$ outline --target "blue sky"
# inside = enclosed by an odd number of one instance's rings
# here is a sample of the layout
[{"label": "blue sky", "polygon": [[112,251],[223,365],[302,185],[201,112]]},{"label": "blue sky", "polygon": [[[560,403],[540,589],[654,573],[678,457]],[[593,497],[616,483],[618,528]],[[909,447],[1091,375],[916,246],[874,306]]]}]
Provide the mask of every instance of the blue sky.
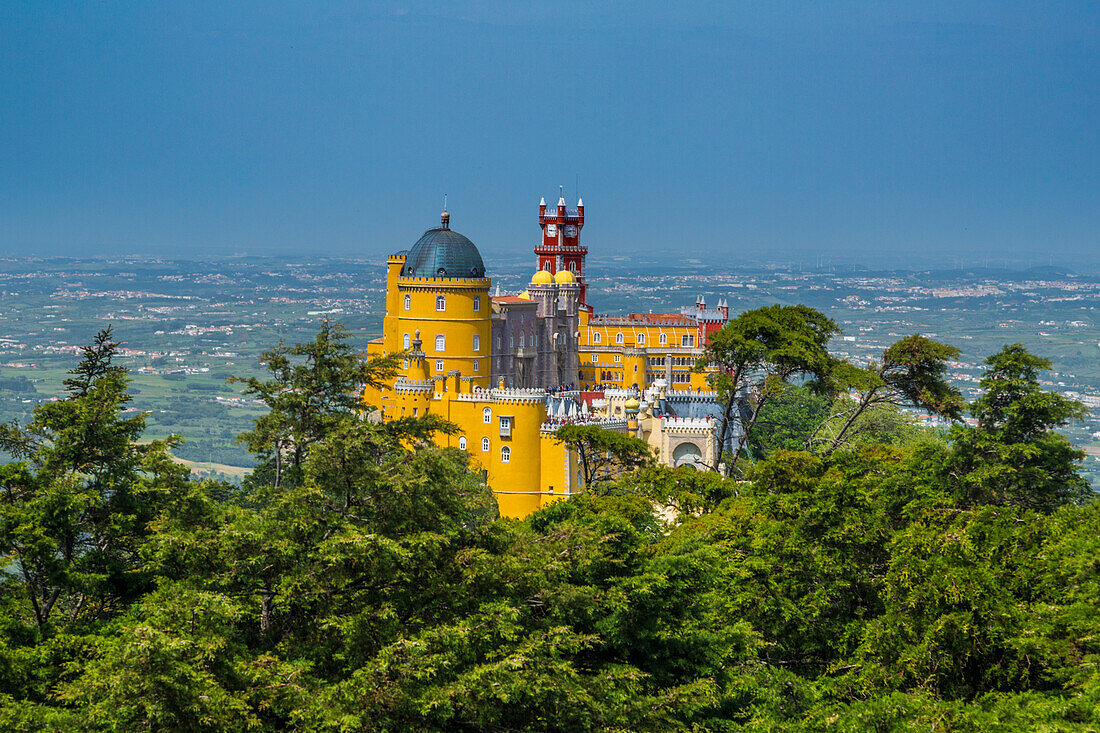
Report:
[{"label": "blue sky", "polygon": [[899,265],[915,259],[1100,262],[1100,2],[599,2],[487,0],[458,3],[106,2],[5,2],[0,4],[0,253],[17,255],[216,254],[297,254],[375,257],[409,245],[437,219],[443,193],[448,194],[453,225],[490,255],[528,253],[538,237],[537,202],[564,187],[572,204],[578,185],[587,209],[586,243],[601,254],[656,256],[685,253],[712,261],[837,259]]}]

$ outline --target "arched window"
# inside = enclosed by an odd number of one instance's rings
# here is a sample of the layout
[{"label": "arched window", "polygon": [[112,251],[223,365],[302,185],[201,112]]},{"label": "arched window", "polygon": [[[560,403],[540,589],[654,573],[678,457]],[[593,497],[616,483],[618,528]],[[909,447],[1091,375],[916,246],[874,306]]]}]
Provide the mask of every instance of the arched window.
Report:
[{"label": "arched window", "polygon": [[592,342],[596,344],[602,343],[601,342],[601,334],[598,332],[594,332],[592,335]]},{"label": "arched window", "polygon": [[488,437],[483,437],[481,442],[481,446],[482,452],[490,452],[490,441]]},{"label": "arched window", "polygon": [[492,413],[491,408],[487,407],[483,409],[483,424],[492,424]]},{"label": "arched window", "polygon": [[435,350],[438,352],[445,352],[445,335],[436,335],[435,340]]},{"label": "arched window", "polygon": [[621,331],[616,334],[616,344],[623,344],[624,342],[624,335]]},{"label": "arched window", "polygon": [[501,449],[500,459],[501,463],[510,463],[510,455],[511,451],[509,446],[503,446]]},{"label": "arched window", "polygon": [[446,295],[436,295],[436,311],[446,311]]},{"label": "arched window", "polygon": [[666,345],[667,343],[667,335],[663,333],[662,332],[659,336],[659,344],[662,345]]},{"label": "arched window", "polygon": [[638,346],[645,346],[645,333],[639,333],[636,337],[636,342]]},{"label": "arched window", "polygon": [[459,438],[458,445],[458,449],[465,451],[467,448],[467,438],[463,436]]},{"label": "arched window", "polygon": [[403,336],[403,349],[410,349],[410,336],[407,332]]},{"label": "arched window", "polygon": [[404,294],[404,310],[407,311],[411,309],[411,296],[408,294]]},{"label": "arched window", "polygon": [[475,352],[480,351],[480,335],[475,334],[472,338],[473,340],[473,349]]},{"label": "arched window", "polygon": [[481,301],[480,296],[475,296],[473,303],[473,311],[478,313],[481,309]]}]

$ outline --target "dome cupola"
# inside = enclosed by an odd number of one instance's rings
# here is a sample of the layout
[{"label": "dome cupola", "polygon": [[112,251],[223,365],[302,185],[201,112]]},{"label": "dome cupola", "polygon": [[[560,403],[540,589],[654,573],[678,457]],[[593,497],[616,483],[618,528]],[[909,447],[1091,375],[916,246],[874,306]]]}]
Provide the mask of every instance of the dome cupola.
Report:
[{"label": "dome cupola", "polygon": [[443,279],[448,278],[472,278],[477,279],[485,277],[485,268],[481,255],[473,242],[466,237],[450,229],[449,214],[445,209],[442,214],[440,227],[427,230],[408,252],[401,274],[404,277]]}]

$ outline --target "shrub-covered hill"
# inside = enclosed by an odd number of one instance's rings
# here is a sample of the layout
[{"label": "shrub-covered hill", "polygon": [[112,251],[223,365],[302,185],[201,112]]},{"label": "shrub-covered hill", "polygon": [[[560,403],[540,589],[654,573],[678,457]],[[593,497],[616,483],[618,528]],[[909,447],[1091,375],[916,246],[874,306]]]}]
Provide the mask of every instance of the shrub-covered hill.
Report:
[{"label": "shrub-covered hill", "polygon": [[1012,347],[991,358],[987,396],[970,408],[978,424],[936,439],[854,443],[740,459],[738,477],[648,465],[520,521],[497,519],[494,501],[461,452],[433,447],[429,436],[449,427],[429,417],[378,424],[359,418],[351,386],[383,377],[392,363],[364,361],[338,326],[326,325],[313,343],[268,351],[271,379],[246,384],[271,410],[245,438],[262,465],[241,487],[194,481],[166,453],[172,441],[141,443],[142,417],[123,418],[128,377],[113,365],[109,331],[86,350],[60,401],[41,407],[28,425],[4,427],[1,446],[18,459],[0,469],[0,541],[6,566],[0,585],[0,723],[4,730],[560,730],[639,731],[1094,730],[1100,727],[1100,506],[1081,491],[1073,452],[1053,430],[1073,406],[1050,399],[1033,378],[1044,362]]}]

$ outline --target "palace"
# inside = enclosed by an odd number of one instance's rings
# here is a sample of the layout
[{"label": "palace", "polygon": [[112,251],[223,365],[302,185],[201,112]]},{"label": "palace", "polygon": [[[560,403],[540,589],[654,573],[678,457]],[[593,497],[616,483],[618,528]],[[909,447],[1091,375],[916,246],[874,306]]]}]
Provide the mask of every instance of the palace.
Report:
[{"label": "palace", "polygon": [[555,431],[564,423],[591,424],[636,435],[650,445],[661,462],[671,466],[713,466],[717,459],[714,393],[707,391],[706,374],[693,370],[709,335],[728,321],[728,305],[722,300],[712,309],[701,299],[676,314],[633,313],[623,316],[598,316],[588,301],[585,260],[588,249],[579,242],[584,222],[583,200],[570,210],[561,196],[554,211],[539,203],[540,242],[535,248],[537,270],[523,293],[490,295],[491,281],[476,245],[450,228],[449,213],[444,210],[439,227],[428,230],[412,247],[388,257],[383,335],[368,344],[368,354],[404,353],[399,374],[382,389],[365,389],[362,400],[381,420],[432,413],[459,425],[457,435],[438,435],[437,443],[469,452],[496,496],[502,516],[520,517],[584,490],[576,456],[555,438]]}]

